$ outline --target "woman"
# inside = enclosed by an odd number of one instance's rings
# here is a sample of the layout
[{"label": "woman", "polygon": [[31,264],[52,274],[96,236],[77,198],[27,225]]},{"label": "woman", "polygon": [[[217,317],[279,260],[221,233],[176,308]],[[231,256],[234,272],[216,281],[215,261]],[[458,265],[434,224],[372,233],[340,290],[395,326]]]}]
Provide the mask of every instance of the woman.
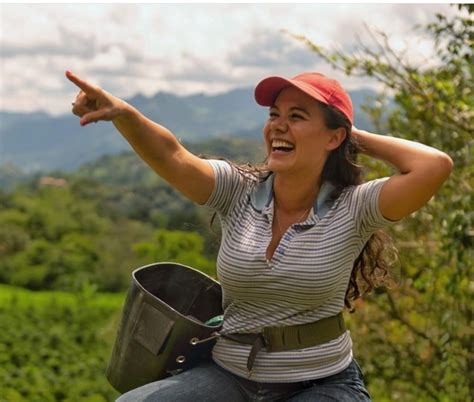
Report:
[{"label": "woman", "polygon": [[[208,206],[218,213],[224,231],[218,259],[218,276],[223,288],[224,324],[213,351],[213,360],[176,376],[141,387],[122,395],[118,401],[243,401],[247,400],[336,401],[368,401],[370,397],[364,385],[362,373],[352,354],[350,333],[345,329],[341,313],[343,307],[359,296],[357,273],[371,267],[365,289],[370,290],[377,278],[377,269],[385,271],[377,230],[414,212],[426,203],[451,173],[452,162],[449,156],[435,149],[405,140],[370,133],[354,128],[352,106],[349,96],[337,82],[317,73],[304,73],[293,78],[269,77],[257,84],[255,95],[258,104],[270,107],[268,120],[263,130],[267,154],[266,165],[262,171],[248,172],[224,161],[203,160],[187,151],[167,129],[149,120],[123,101],[67,72],[67,77],[81,89],[73,106],[73,113],[81,117],[81,126],[101,120],[110,120],[143,159],[162,177],[193,201]],[[361,184],[359,167],[355,163],[355,145],[364,153],[396,167],[398,174]]]}]

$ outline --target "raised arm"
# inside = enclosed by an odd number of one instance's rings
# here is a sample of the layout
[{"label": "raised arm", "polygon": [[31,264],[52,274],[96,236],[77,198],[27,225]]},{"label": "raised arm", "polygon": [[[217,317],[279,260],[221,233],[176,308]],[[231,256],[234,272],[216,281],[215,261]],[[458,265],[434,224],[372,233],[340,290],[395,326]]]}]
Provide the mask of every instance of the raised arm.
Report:
[{"label": "raised arm", "polygon": [[200,204],[204,204],[208,199],[214,187],[214,176],[212,168],[207,162],[192,154],[180,144],[174,135],[169,130],[145,117],[136,109],[122,100],[110,94],[102,89],[83,80],[67,70],[66,77],[77,86],[80,90],[73,105],[73,113],[81,117],[80,124],[84,126],[92,122],[103,121],[111,121],[142,159],[160,176],[184,195],[190,199]]},{"label": "raised arm", "polygon": [[353,128],[352,132],[356,139],[362,152],[370,156],[384,161],[397,168],[399,172],[390,178],[383,184],[379,198],[379,207],[383,216],[391,220],[398,220],[417,210],[427,203],[450,174],[454,164],[448,155],[438,150],[422,144],[402,139],[374,134]]}]

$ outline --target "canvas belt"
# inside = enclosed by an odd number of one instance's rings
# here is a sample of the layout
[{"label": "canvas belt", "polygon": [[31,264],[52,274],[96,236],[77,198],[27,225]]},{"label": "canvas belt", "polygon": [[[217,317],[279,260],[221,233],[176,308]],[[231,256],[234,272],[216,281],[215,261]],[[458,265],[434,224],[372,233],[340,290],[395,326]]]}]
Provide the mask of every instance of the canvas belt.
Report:
[{"label": "canvas belt", "polygon": [[335,339],[345,333],[346,329],[342,313],[319,320],[318,321],[300,325],[264,327],[260,333],[239,333],[221,334],[219,335],[237,342],[252,345],[251,351],[247,360],[247,369],[251,372],[256,356],[261,349],[265,348],[267,352],[279,352],[313,347]]}]

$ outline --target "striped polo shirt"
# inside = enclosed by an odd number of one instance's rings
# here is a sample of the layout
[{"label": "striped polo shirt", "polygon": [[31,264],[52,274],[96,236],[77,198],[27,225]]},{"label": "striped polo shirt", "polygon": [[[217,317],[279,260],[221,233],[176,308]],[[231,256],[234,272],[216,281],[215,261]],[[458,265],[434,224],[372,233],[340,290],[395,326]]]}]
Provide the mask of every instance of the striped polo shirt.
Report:
[{"label": "striped polo shirt", "polygon": [[[223,308],[224,312],[223,333],[257,333],[267,326],[284,326],[314,322],[341,312],[354,261],[371,235],[378,229],[392,222],[383,217],[378,207],[378,195],[385,178],[345,188],[336,200],[330,202],[333,185],[328,182],[323,183],[313,207],[305,221],[290,226],[283,236],[270,261],[266,260],[266,250],[271,240],[274,209],[273,190],[273,173],[262,181],[252,175],[243,173],[226,161],[208,160],[215,173],[215,187],[206,205],[218,213],[222,228],[222,239],[217,261],[217,275],[223,290]],[[263,349],[257,353],[250,379],[261,382],[293,382],[320,378],[335,374],[343,370],[350,364],[352,357],[352,345],[350,331],[346,331],[342,336],[321,345],[297,350],[270,353]],[[214,361],[234,374],[248,378],[249,374],[246,366],[251,347],[220,336],[213,350]]]}]

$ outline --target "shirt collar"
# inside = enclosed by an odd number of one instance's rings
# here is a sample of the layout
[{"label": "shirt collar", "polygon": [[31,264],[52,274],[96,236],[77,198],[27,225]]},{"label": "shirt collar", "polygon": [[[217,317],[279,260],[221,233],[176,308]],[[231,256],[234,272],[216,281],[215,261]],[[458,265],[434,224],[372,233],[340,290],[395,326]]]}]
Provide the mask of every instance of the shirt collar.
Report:
[{"label": "shirt collar", "polygon": [[[273,190],[274,174],[270,174],[266,180],[258,184],[255,191],[251,194],[251,201],[254,208],[259,211],[262,211],[270,206],[273,198]],[[313,210],[320,220],[324,217],[331,207],[333,202],[330,198],[330,196],[336,186],[326,180],[322,185],[318,194],[318,196],[313,205]]]}]

